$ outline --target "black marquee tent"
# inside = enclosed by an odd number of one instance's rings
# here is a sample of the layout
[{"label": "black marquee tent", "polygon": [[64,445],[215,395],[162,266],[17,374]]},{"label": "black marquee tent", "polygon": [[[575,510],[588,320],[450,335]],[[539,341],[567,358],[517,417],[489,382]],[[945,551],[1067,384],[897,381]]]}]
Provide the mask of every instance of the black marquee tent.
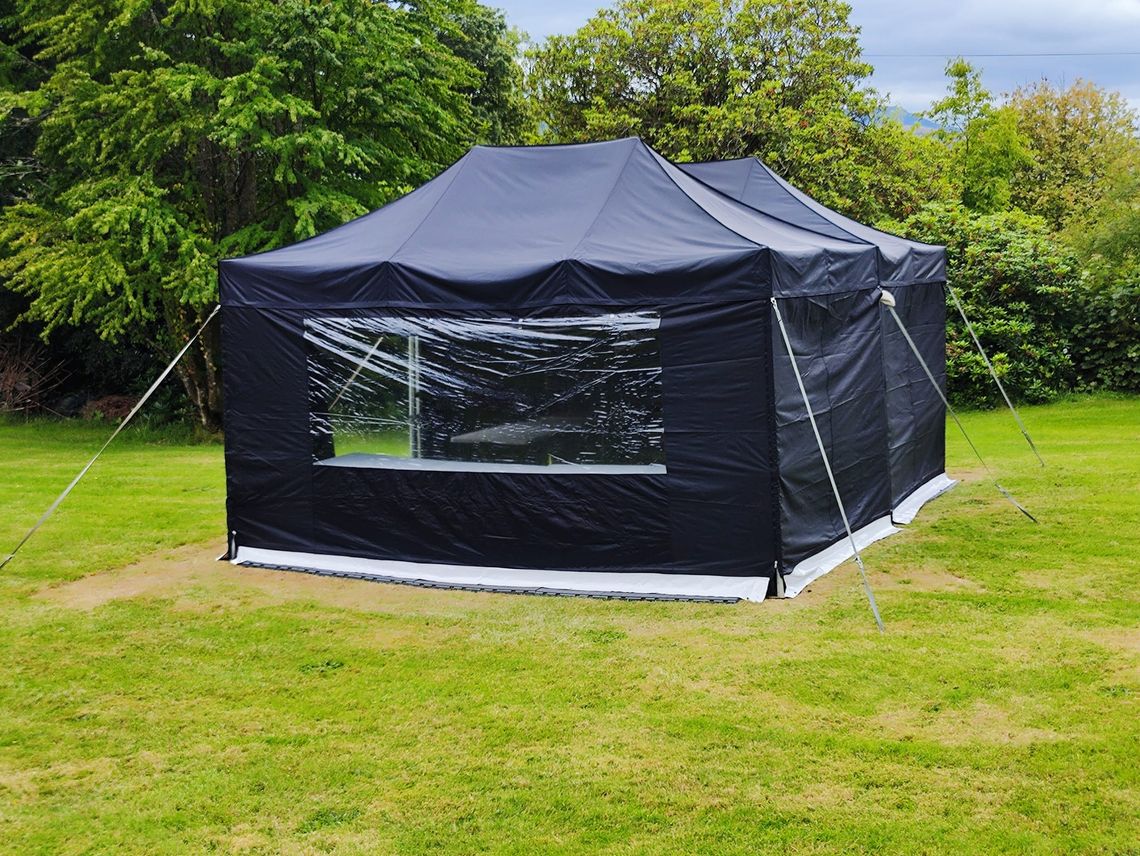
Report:
[{"label": "black marquee tent", "polygon": [[[797,189],[756,158],[739,159],[678,165],[684,170],[717,190],[756,209],[830,237],[871,243],[878,248],[881,284],[892,292],[899,315],[944,390],[945,386],[946,278],[945,248],[909,240],[874,229],[828,208]],[[910,523],[921,504],[954,484],[944,474],[946,408],[896,324],[884,312],[882,323],[892,494],[892,512],[895,522]]]},{"label": "black marquee tent", "polygon": [[[892,516],[922,500],[944,478],[942,438],[921,430],[928,408],[902,419],[912,368],[884,333],[880,300],[884,286],[907,308],[909,296],[945,278],[940,248],[915,251],[895,266],[887,242],[818,222],[805,229],[805,215],[724,195],[658,155],[637,139],[571,146],[474,149],[435,179],[382,209],[302,243],[221,264],[229,555],[233,562],[444,585],[535,591],[751,599],[796,591],[852,553],[795,374],[798,367],[858,545],[893,532]],[[931,352],[932,366],[943,372],[944,354]],[[777,330],[783,321],[795,363]]]}]

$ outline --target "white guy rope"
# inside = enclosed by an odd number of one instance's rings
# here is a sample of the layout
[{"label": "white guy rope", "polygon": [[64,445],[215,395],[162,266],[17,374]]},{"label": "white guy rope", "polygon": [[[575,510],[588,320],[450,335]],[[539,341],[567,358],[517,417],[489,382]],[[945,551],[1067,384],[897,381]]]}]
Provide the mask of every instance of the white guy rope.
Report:
[{"label": "white guy rope", "polygon": [[967,316],[956,292],[952,285],[947,281],[946,287],[976,346],[983,360],[1008,407],[1020,430],[1042,467],[1045,467],[1045,463],[1021,418],[999,378],[970,321]]},{"label": "white guy rope", "polygon": [[157,389],[202,333],[221,307],[217,305],[198,329],[140,399],[129,413],[119,424],[109,438],[54,501],[10,553],[0,563],[0,570],[8,563],[32,536],[51,516],[92,467],[96,461],[138,412]]},{"label": "white guy rope", "polygon": [[774,312],[810,422],[821,456],[854,556],[871,609],[880,633],[885,630],[874,595],[868,580],[865,568],[850,525],[816,421],[793,351],[789,336],[776,300],[773,296],[771,302]]},{"label": "white guy rope", "polygon": [[894,307],[894,301],[887,292],[883,292],[886,298],[881,303],[890,313],[943,403],[985,471],[998,491],[1004,495],[1015,507],[1034,523],[1038,523],[1037,519],[1005,488],[998,482],[977,448],[967,433],[958,416],[935,379],[928,365],[922,356],[913,340],[903,324]]}]

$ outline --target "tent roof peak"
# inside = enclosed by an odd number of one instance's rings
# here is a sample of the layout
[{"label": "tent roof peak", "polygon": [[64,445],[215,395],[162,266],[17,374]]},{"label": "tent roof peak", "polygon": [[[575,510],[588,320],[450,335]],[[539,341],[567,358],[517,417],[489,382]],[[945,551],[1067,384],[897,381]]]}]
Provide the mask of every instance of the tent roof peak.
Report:
[{"label": "tent roof peak", "polygon": [[601,142],[547,146],[475,147],[432,180],[386,206],[311,239],[259,255],[223,262],[223,272],[244,270],[291,285],[320,287],[329,277],[375,280],[384,269],[410,272],[409,278],[490,289],[497,283],[548,279],[567,266],[635,280],[693,280],[696,295],[704,270],[735,268],[760,291],[863,287],[875,278],[874,250],[859,238],[826,237],[757,211],[722,194],[678,168],[636,136]]}]

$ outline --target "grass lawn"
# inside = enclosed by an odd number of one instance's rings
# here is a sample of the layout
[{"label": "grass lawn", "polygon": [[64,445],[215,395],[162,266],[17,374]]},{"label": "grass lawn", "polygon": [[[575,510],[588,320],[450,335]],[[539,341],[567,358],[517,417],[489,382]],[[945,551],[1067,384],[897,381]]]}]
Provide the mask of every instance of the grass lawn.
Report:
[{"label": "grass lawn", "polygon": [[406,458],[410,456],[410,441],[408,431],[339,432],[335,433],[335,455],[344,455],[356,453],[377,454]]},{"label": "grass lawn", "polygon": [[[968,482],[931,504],[904,533],[869,548],[865,557],[888,630],[879,636],[849,563],[793,601],[732,605],[609,602],[434,591],[244,569],[209,561],[224,548],[223,479],[220,447],[167,444],[129,433],[99,463],[59,512],[0,575],[0,852],[501,853],[1140,852],[1140,399],[1083,398],[1023,412],[1050,467],[1040,469],[1006,413],[969,414],[965,421],[1002,480],[1042,521],[1034,527],[981,478],[962,438],[951,433],[949,470]],[[13,545],[104,437],[106,427],[0,424],[0,542]]]}]

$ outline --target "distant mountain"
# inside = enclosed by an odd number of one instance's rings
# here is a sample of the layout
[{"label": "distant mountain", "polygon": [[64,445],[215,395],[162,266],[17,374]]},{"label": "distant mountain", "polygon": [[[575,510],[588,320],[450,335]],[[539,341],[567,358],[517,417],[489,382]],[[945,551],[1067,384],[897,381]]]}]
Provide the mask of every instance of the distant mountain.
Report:
[{"label": "distant mountain", "polygon": [[919,134],[925,134],[940,130],[941,126],[931,120],[919,116],[901,107],[893,105],[888,107],[882,112],[885,117],[899,121],[907,129],[915,128]]}]

